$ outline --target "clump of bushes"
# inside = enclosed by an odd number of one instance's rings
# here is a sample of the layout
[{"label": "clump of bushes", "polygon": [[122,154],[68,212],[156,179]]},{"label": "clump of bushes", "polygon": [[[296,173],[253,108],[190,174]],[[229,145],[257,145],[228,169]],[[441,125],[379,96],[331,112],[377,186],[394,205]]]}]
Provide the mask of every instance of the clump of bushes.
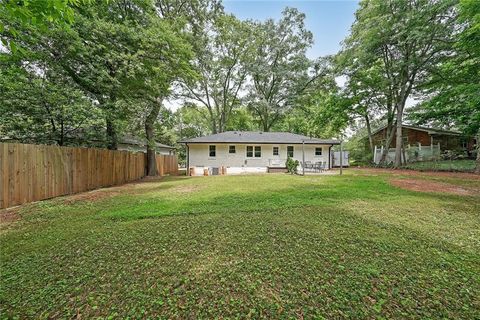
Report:
[{"label": "clump of bushes", "polygon": [[286,164],[287,169],[288,173],[293,174],[297,174],[297,170],[299,163],[299,161],[294,159],[290,157],[287,157]]}]

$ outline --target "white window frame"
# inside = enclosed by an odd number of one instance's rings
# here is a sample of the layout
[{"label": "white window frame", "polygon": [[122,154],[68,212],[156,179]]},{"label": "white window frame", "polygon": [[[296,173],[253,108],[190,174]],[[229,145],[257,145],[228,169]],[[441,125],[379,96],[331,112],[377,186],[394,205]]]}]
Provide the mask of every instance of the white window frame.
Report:
[{"label": "white window frame", "polygon": [[[278,146],[273,146],[272,149],[272,156],[279,156],[280,154],[280,147]],[[275,154],[275,148],[277,148],[277,154]]]},{"label": "white window frame", "polygon": [[[216,158],[217,150],[216,145],[212,145],[208,145],[208,154],[209,158]],[[214,148],[215,155],[213,156],[212,157],[210,148],[213,146]]]},{"label": "white window frame", "polygon": [[[323,155],[323,148],[321,147],[315,147],[314,150],[314,156],[317,157],[322,157]],[[320,149],[320,155],[317,155],[317,149]]]},{"label": "white window frame", "polygon": [[[246,145],[245,150],[245,157],[248,159],[261,159],[262,157],[262,149],[261,145]],[[260,157],[256,157],[255,152],[257,151],[255,150],[257,147],[260,148]],[[248,156],[248,147],[252,147],[252,156]]]},{"label": "white window frame", "polygon": [[[236,145],[229,145],[228,148],[228,153],[231,154],[236,154]],[[233,147],[233,151],[235,152],[230,152],[230,148]]]}]

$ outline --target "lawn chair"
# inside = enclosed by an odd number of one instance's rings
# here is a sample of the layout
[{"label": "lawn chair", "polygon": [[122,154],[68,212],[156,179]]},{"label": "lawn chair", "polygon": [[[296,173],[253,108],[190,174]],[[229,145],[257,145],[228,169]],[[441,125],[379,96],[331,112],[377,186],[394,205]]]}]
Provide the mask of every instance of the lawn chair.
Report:
[{"label": "lawn chair", "polygon": [[324,162],[321,162],[321,172],[325,171],[326,169],[327,162],[326,161],[322,161]]},{"label": "lawn chair", "polygon": [[312,169],[313,167],[312,163],[310,162],[312,161],[305,161],[302,165],[305,169],[306,170]]},{"label": "lawn chair", "polygon": [[315,172],[321,172],[322,168],[322,162],[315,162],[314,169]]}]

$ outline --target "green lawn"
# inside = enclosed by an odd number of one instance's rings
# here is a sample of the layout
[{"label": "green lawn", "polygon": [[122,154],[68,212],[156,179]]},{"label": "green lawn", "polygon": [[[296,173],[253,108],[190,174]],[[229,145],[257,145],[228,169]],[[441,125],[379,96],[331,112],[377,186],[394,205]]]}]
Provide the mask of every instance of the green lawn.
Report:
[{"label": "green lawn", "polygon": [[476,164],[475,160],[471,160],[465,159],[467,160],[456,160],[432,161],[418,162],[410,163],[404,166],[405,168],[410,169],[424,171],[452,171],[469,172],[473,172]]},{"label": "green lawn", "polygon": [[[21,220],[2,228],[0,232],[1,247],[0,314],[2,318],[72,318],[79,314],[83,318],[307,318],[429,318],[480,319],[480,196],[463,196],[406,191],[389,185],[387,174],[348,170],[344,176],[306,176],[274,175],[210,177],[178,177],[112,189],[112,196],[90,201],[70,201],[68,197],[25,206],[20,212]],[[480,191],[480,179],[465,184],[465,178],[452,178],[447,182]]]}]

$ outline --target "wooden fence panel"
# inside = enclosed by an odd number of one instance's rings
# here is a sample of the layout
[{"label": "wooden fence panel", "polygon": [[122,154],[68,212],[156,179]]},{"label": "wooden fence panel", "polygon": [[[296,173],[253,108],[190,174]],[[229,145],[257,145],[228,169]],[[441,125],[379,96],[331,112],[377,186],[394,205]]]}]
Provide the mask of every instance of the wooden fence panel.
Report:
[{"label": "wooden fence panel", "polygon": [[[103,187],[116,185],[143,178],[146,173],[146,155],[141,152],[134,153],[125,151],[115,151],[103,149],[67,147],[10,143],[0,143],[0,209],[40,200],[76,193]],[[161,176],[167,174],[174,175],[178,173],[178,164],[176,155],[158,155],[156,159],[158,171]]]}]

